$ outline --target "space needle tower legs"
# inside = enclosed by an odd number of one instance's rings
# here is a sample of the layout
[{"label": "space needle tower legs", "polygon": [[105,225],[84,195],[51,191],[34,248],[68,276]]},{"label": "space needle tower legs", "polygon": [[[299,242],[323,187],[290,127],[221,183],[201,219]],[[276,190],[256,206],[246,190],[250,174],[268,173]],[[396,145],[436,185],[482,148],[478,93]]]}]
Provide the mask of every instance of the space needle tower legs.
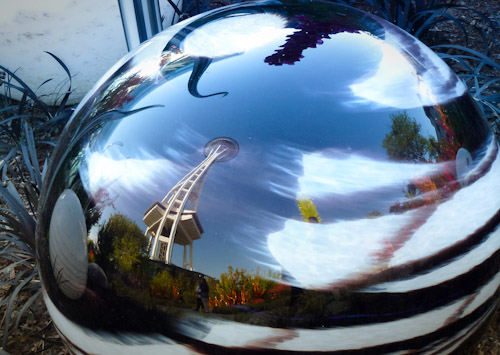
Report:
[{"label": "space needle tower legs", "polygon": [[[174,243],[184,245],[183,266],[192,270],[193,266],[192,254],[193,248],[193,241],[200,238],[203,231],[196,214],[201,191],[210,168],[215,162],[225,162],[235,157],[239,150],[238,144],[231,138],[222,137],[213,139],[206,144],[204,149],[205,159],[178,182],[166,195],[161,202],[156,201],[146,212],[143,219],[147,227],[146,234],[149,238],[149,258],[153,260],[161,260],[170,265]],[[189,247],[189,260],[186,252]]]}]

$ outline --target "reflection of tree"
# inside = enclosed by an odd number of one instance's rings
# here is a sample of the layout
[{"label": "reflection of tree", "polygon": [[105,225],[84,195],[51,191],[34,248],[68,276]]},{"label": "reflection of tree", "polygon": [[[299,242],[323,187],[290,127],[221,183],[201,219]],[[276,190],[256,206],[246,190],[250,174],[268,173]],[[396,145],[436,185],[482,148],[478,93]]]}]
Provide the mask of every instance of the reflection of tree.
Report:
[{"label": "reflection of tree", "polygon": [[90,230],[92,226],[96,225],[98,222],[102,214],[102,211],[97,206],[93,205],[90,209],[89,207],[85,212],[85,218],[87,230]]},{"label": "reflection of tree", "polygon": [[133,221],[121,214],[114,214],[109,219],[105,225],[98,231],[98,252],[96,256],[98,263],[102,265],[108,265],[111,263],[121,271],[128,272],[132,270],[133,266],[139,263],[141,257],[145,252],[147,243],[142,231]]},{"label": "reflection of tree", "polygon": [[434,156],[434,151],[432,142],[424,137],[420,133],[420,124],[418,124],[414,118],[409,117],[405,111],[401,113],[393,114],[390,116],[392,121],[391,132],[387,133],[382,143],[382,147],[384,147],[388,155],[391,159],[397,160],[417,162],[425,162],[430,155]]},{"label": "reflection of tree", "polygon": [[[417,163],[430,163],[450,157],[450,142],[440,142],[432,137],[426,138],[420,134],[420,126],[414,118],[409,117],[406,112],[391,115],[392,124],[391,131],[384,138],[382,145],[391,159],[403,161],[409,161]],[[390,213],[399,213],[434,203],[448,196],[457,189],[455,172],[450,170],[450,167],[446,165],[441,165],[439,172],[431,176],[422,176],[413,178],[407,186],[405,195],[408,200],[401,203],[399,201],[390,207]]]},{"label": "reflection of tree", "polygon": [[127,76],[121,80],[117,80],[116,84],[112,85],[104,94],[102,99],[99,104],[101,110],[106,111],[113,109],[122,108],[128,103],[134,99],[131,94],[137,86],[144,82],[147,78],[140,75],[140,71],[135,73]]},{"label": "reflection of tree", "polygon": [[330,35],[342,32],[348,32],[353,33],[358,32],[358,29],[354,30],[338,23],[322,22],[314,21],[303,15],[296,15],[295,20],[299,23],[295,27],[299,31],[287,36],[288,38],[285,44],[281,46],[283,48],[278,50],[273,54],[265,58],[265,62],[271,65],[275,65],[279,66],[285,64],[292,65],[303,57],[302,52],[308,48],[316,48],[317,45],[323,44],[323,39],[329,39]]},{"label": "reflection of tree", "polygon": [[87,230],[90,230],[92,226],[96,225],[101,218],[103,209],[108,206],[114,207],[114,200],[110,196],[109,191],[103,187],[99,187],[93,195],[91,199],[89,199],[85,208],[85,217]]},{"label": "reflection of tree", "polygon": [[321,223],[321,218],[320,218],[316,207],[310,198],[300,198],[298,199],[297,200],[297,205],[302,216],[304,221],[306,222],[313,223]]}]

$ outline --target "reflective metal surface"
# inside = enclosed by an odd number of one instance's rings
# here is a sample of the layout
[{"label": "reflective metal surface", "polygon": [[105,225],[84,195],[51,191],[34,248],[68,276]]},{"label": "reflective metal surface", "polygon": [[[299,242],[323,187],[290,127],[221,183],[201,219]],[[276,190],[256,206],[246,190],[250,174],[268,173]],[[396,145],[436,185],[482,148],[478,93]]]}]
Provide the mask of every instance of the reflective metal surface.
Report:
[{"label": "reflective metal surface", "polygon": [[47,175],[42,198],[43,211],[37,231],[38,254],[47,305],[58,328],[74,352],[101,353],[124,352],[253,353],[258,350],[315,351],[365,353],[450,352],[466,339],[496,306],[499,281],[500,162],[498,144],[462,83],[431,50],[394,26],[366,13],[331,3],[270,1],[221,8],[179,24],[151,39],[116,65],[82,101],[64,132]]}]

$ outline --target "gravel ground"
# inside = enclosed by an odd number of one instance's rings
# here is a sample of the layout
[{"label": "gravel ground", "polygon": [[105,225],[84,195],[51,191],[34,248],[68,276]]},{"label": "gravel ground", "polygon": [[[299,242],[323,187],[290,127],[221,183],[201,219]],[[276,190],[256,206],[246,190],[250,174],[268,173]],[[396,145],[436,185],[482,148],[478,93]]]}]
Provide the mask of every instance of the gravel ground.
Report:
[{"label": "gravel ground", "polygon": [[[41,301],[34,304],[31,309],[22,320],[16,337],[9,339],[7,350],[12,354],[68,354],[48,315],[44,305]],[[496,311],[485,324],[456,354],[470,354],[487,355],[500,354],[500,310]],[[435,34],[438,40],[455,44],[459,44],[479,49],[483,45],[479,35],[474,34],[474,29],[481,29],[484,25],[479,17],[467,10],[455,10],[455,14],[459,16],[469,28],[471,35],[467,44],[463,35],[453,26],[442,25]],[[460,5],[469,6],[484,13],[489,16],[500,13],[500,0],[464,0],[457,3]],[[500,63],[500,47],[498,45],[490,47],[490,57]],[[32,292],[22,292],[19,296],[20,305],[31,296]],[[0,299],[4,298],[9,289],[0,287]],[[4,260],[0,258],[0,269],[7,265]],[[2,314],[5,308],[0,308]],[[2,335],[0,329],[0,340]]]}]

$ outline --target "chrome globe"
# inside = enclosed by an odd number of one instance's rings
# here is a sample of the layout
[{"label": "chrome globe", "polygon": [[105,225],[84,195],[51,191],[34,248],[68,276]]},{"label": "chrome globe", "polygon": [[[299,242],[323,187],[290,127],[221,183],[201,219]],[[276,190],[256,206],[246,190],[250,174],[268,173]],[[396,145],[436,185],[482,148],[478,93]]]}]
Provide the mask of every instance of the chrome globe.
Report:
[{"label": "chrome globe", "polygon": [[476,330],[497,305],[500,280],[500,162],[497,142],[461,81],[428,47],[388,22],[352,8],[325,2],[298,2],[285,0],[244,3],[211,11],[178,24],[156,36],[125,57],[109,71],[79,105],[63,133],[44,181],[37,237],[37,250],[47,306],[56,326],[72,351],[86,353],[253,353],[257,351],[286,351],[356,353],[451,352]]}]

